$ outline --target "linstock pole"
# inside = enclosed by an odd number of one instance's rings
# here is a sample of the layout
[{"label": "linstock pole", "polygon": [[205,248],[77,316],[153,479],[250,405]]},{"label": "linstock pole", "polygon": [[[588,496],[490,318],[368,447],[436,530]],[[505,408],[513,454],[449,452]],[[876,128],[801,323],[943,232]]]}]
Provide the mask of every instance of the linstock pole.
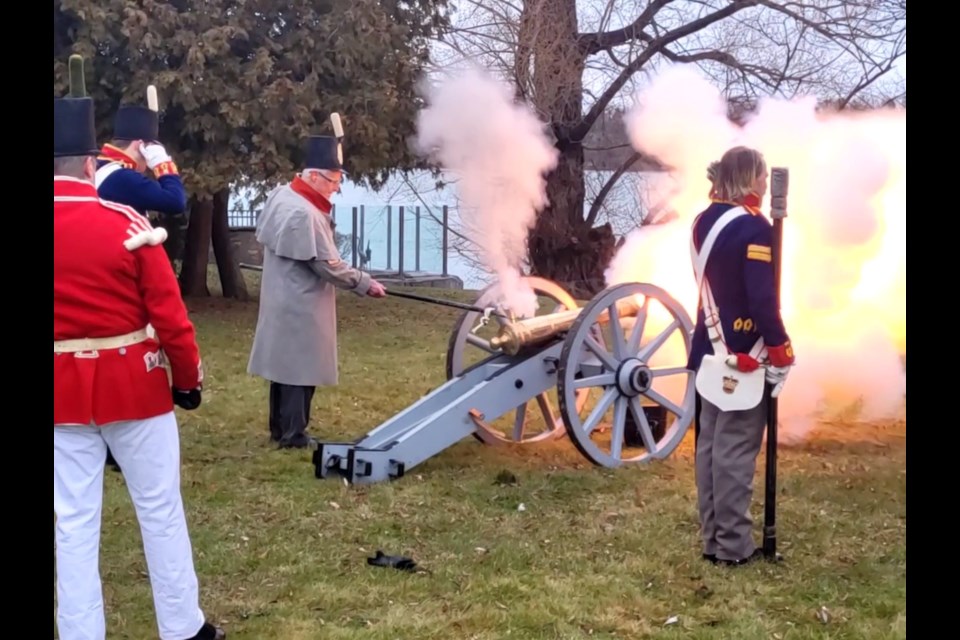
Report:
[{"label": "linstock pole", "polygon": [[433,298],[405,292],[400,292],[396,290],[386,289],[386,295],[424,302],[437,305],[444,306],[481,313],[489,313],[508,320],[503,313],[492,309],[485,309],[472,305],[461,303],[455,301]]},{"label": "linstock pole", "polygon": [[[778,416],[778,398],[769,397],[772,387],[768,384],[767,430],[764,525],[763,532],[763,554],[768,560],[780,560],[777,550],[776,516]],[[773,235],[771,251],[774,270],[774,280],[777,304],[779,310],[781,298],[782,247],[783,221],[787,214],[787,200],[789,173],[787,168],[773,168],[771,172],[771,214],[773,229]]]}]

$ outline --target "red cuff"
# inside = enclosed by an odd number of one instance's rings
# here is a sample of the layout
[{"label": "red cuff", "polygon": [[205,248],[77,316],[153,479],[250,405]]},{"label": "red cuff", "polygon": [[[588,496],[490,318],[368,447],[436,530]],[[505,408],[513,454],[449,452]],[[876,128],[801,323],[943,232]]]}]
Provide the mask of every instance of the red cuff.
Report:
[{"label": "red cuff", "polygon": [[759,362],[748,354],[738,353],[736,354],[737,360],[737,369],[742,372],[747,373],[754,371],[760,367]]},{"label": "red cuff", "polygon": [[161,163],[154,168],[154,173],[157,178],[167,175],[178,175],[178,169],[175,163],[172,160]]},{"label": "red cuff", "polygon": [[785,343],[777,347],[768,347],[767,349],[770,362],[773,366],[780,367],[784,367],[793,365],[795,361],[793,348],[789,340]]}]

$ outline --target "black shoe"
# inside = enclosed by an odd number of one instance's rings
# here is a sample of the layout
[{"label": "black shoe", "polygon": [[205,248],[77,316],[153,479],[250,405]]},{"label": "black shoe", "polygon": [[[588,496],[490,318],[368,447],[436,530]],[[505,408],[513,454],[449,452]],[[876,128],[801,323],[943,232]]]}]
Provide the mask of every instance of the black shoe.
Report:
[{"label": "black shoe", "polygon": [[417,567],[416,562],[411,559],[406,557],[385,555],[381,550],[378,550],[375,556],[367,558],[367,563],[372,566],[387,567],[395,568],[400,570],[409,571],[415,571]]},{"label": "black shoe", "polygon": [[315,443],[315,439],[308,437],[305,437],[291,441],[281,441],[277,444],[279,449],[293,449],[291,448],[300,449],[307,448],[311,446]]},{"label": "black shoe", "polygon": [[712,563],[713,564],[717,564],[718,560],[716,554],[708,554],[704,553],[703,555],[702,553],[702,559]]},{"label": "black shoe", "polygon": [[756,548],[751,555],[745,558],[736,560],[726,560],[718,559],[716,563],[728,566],[742,566],[753,562],[763,558],[763,552],[761,548]]},{"label": "black shoe", "polygon": [[220,628],[205,622],[196,635],[186,640],[225,640],[226,636],[225,632]]}]

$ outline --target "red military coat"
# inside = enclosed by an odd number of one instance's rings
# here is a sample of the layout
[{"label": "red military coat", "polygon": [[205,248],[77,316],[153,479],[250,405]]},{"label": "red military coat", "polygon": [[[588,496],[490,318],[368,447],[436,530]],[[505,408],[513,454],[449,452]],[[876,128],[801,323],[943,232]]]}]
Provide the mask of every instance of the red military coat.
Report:
[{"label": "red military coat", "polygon": [[117,421],[151,418],[173,410],[170,382],[160,354],[160,343],[171,367],[173,386],[184,391],[201,387],[203,373],[194,328],[188,317],[173,270],[162,245],[166,231],[152,228],[148,220],[129,207],[98,199],[94,184],[73,178],[54,176],[54,341],[122,336],[153,325],[157,337],[129,346],[92,352],[54,354],[54,424],[106,424]]}]

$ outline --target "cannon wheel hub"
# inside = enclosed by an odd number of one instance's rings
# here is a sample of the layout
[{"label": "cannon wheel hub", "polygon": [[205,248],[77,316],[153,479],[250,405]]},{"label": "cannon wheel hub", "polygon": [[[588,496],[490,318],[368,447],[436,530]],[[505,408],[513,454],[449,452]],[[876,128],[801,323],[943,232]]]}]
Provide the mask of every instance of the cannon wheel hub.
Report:
[{"label": "cannon wheel hub", "polygon": [[634,397],[643,393],[649,390],[653,379],[651,369],[640,360],[636,358],[628,358],[621,363],[616,375],[616,382],[621,394],[628,397]]}]

